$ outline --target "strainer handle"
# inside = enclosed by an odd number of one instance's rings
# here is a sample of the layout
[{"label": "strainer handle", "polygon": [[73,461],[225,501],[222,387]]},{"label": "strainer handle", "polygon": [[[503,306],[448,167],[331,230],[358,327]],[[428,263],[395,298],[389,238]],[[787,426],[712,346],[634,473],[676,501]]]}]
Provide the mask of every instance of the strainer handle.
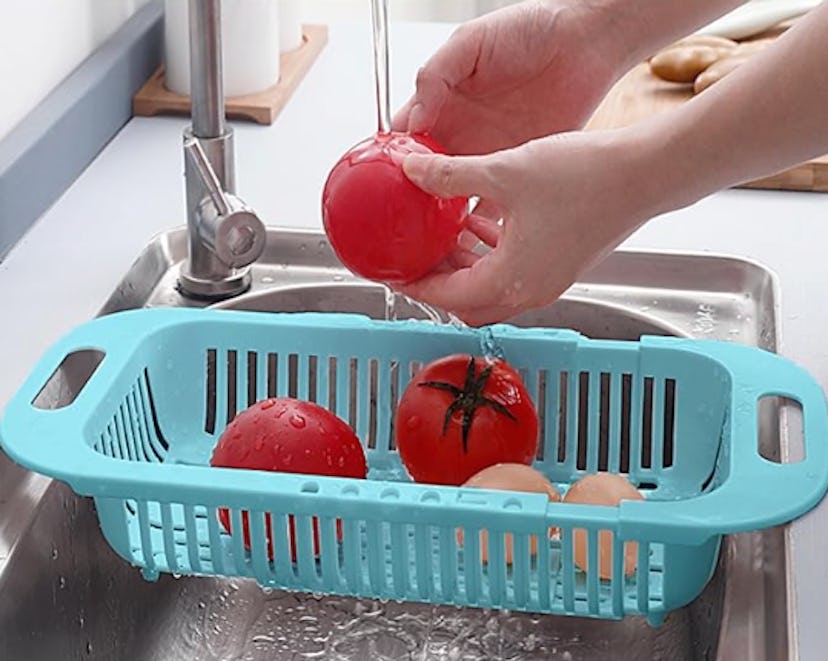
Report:
[{"label": "strainer handle", "polygon": [[[128,389],[127,381],[134,380],[140,364],[137,355],[142,344],[149,340],[153,331],[168,322],[169,318],[159,310],[159,314],[145,311],[140,315],[128,312],[102,317],[78,326],[49,348],[35,366],[5,409],[0,425],[0,445],[13,460],[27,468],[55,477],[70,475],[78,468],[99,459],[100,455],[87,445],[68,441],[82,436],[85,428],[113,392]],[[48,387],[55,388],[57,372],[69,357],[85,351],[98,353],[97,364],[81,369],[80,384],[68,396],[52,393],[45,395]],[[136,364],[135,370],[129,369],[132,362]],[[58,463],[61,470],[54,471]]]},{"label": "strainer handle", "polygon": [[[723,445],[718,460],[723,481],[710,491],[693,498],[675,501],[623,502],[621,506],[621,537],[692,543],[701,543],[712,536],[761,529],[788,522],[804,514],[820,502],[828,490],[828,407],[823,389],[807,372],[789,360],[772,353],[743,346],[712,342],[698,342],[693,349],[720,361],[729,372],[733,383],[727,423],[722,438]],[[759,401],[766,396],[788,397],[802,406],[804,458],[797,463],[778,463],[766,459],[758,453],[758,419]]]}]

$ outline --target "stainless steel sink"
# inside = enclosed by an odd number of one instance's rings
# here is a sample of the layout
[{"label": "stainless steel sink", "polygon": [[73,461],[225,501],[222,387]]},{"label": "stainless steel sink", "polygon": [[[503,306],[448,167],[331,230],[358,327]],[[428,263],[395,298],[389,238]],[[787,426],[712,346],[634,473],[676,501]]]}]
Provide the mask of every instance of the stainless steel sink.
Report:
[{"label": "stainless steel sink", "polygon": [[[21,470],[0,454],[0,660],[9,661],[92,659],[128,661],[323,659],[545,659],[784,660],[797,658],[789,624],[797,618],[792,609],[786,528],[727,537],[713,578],[697,601],[669,615],[661,628],[652,628],[640,617],[613,622],[265,591],[249,581],[165,576],[151,584],[110,550],[99,531],[93,505],[61,484]],[[776,349],[777,291],[774,278],[757,264],[719,256],[620,252],[612,256],[554,305],[512,320],[519,325],[571,327],[591,337],[634,339],[645,333],[722,339]],[[349,311],[384,317],[387,297],[381,287],[355,279],[341,267],[321,234],[270,230],[264,257],[254,266],[251,290],[216,307],[267,311],[282,310]],[[175,285],[186,250],[186,232],[177,229],[155,239],[134,263],[100,314],[141,307],[202,305],[179,295]],[[786,457],[788,438],[776,405],[762,409],[762,447],[766,456]],[[424,317],[429,311],[403,300],[396,306],[399,317]]]}]

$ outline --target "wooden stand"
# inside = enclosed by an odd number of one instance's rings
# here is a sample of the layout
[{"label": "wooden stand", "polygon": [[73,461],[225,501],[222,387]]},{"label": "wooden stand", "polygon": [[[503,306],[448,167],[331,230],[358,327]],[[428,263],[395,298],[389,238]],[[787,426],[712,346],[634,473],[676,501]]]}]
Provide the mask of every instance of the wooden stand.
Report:
[{"label": "wooden stand", "polygon": [[[282,54],[280,62],[280,80],[275,86],[256,94],[225,98],[226,114],[229,118],[247,120],[268,125],[273,123],[328,41],[328,27],[323,25],[304,25],[303,30],[303,43],[297,48]],[[170,92],[164,85],[164,66],[158,68],[133,98],[133,113],[139,116],[151,116],[161,114],[190,115],[190,97]]]}]

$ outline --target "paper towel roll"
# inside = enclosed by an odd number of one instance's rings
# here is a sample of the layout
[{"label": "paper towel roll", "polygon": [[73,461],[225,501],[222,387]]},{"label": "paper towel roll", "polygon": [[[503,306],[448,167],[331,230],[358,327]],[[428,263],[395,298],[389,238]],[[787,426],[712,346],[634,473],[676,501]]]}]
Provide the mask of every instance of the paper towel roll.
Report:
[{"label": "paper towel roll", "polygon": [[[278,83],[280,72],[280,57],[279,2],[275,0],[223,0],[221,14],[224,96],[236,96],[258,93]],[[190,79],[188,10],[189,0],[165,0],[165,85],[170,91],[186,95],[190,94]]]},{"label": "paper towel roll", "polygon": [[298,0],[279,0],[280,49],[282,53],[298,48],[303,42],[300,1]]}]

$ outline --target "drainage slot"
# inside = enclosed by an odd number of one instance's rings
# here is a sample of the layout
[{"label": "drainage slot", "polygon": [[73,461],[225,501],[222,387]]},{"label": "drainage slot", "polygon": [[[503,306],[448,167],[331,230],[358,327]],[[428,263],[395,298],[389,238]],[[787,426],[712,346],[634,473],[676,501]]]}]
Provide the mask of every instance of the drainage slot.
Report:
[{"label": "drainage slot", "polygon": [[641,468],[652,468],[652,417],[653,391],[654,381],[653,377],[645,377],[643,384],[642,413],[641,436]]},{"label": "drainage slot", "polygon": [[586,466],[589,420],[590,413],[589,390],[589,372],[580,372],[579,377],[578,400],[577,457],[576,465],[578,470],[585,470]]},{"label": "drainage slot", "polygon": [[609,455],[609,426],[610,388],[610,373],[602,372],[600,375],[600,390],[598,452],[598,465],[597,467],[599,471],[608,471]]},{"label": "drainage slot", "polygon": [[632,374],[625,372],[622,376],[621,409],[620,446],[619,467],[621,473],[630,473],[630,441],[631,419],[632,402],[631,401],[632,379]]},{"label": "drainage slot", "polygon": [[236,350],[228,350],[227,355],[227,425],[235,418],[237,410],[237,401],[236,397],[237,389],[237,362],[238,358]]},{"label": "drainage slot", "polygon": [[216,427],[217,389],[216,377],[217,363],[217,349],[208,349],[206,355],[206,380],[205,395],[206,399],[205,406],[205,431],[209,434],[214,434]]},{"label": "drainage slot", "polygon": [[665,389],[664,416],[663,462],[662,463],[664,468],[672,467],[674,459],[674,446],[675,412],[676,382],[674,379],[665,379],[664,385]]}]

